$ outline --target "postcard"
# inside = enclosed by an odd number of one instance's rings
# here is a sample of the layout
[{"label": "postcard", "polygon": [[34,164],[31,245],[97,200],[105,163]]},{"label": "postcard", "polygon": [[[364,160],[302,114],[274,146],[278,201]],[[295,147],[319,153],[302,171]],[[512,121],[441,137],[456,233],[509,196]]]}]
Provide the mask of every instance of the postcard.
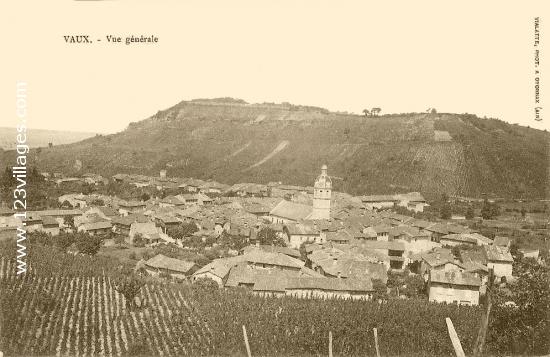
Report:
[{"label": "postcard", "polygon": [[513,2],[371,1],[69,0],[47,1],[4,1],[1,12],[2,54],[0,73],[0,356],[433,356],[542,356],[550,354],[550,126],[549,9],[548,1]]}]

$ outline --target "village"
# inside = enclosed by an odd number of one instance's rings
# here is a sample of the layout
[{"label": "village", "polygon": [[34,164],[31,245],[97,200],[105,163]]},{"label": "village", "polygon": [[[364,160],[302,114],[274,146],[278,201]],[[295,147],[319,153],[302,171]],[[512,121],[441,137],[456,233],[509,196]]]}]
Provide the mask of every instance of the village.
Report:
[{"label": "village", "polygon": [[[419,192],[390,195],[354,196],[334,191],[327,165],[322,165],[318,178],[312,178],[313,186],[304,187],[272,182],[266,185],[250,183],[230,185],[190,178],[170,178],[163,169],[157,177],[127,174],[117,174],[108,179],[96,174],[88,174],[81,177],[64,177],[59,174],[41,173],[44,177],[62,190],[63,186],[80,182],[93,186],[126,185],[165,193],[156,197],[144,195],[141,200],[125,200],[113,195],[94,193],[66,193],[57,198],[59,208],[28,212],[24,225],[31,236],[56,236],[73,232],[100,239],[101,248],[99,253],[135,263],[135,271],[159,279],[196,282],[213,281],[221,288],[245,287],[254,294],[280,296],[287,295],[306,298],[372,299],[387,293],[403,298],[420,296],[436,302],[478,305],[485,292],[491,273],[500,285],[514,280],[511,238],[503,235],[490,238],[467,226],[450,220],[429,221],[412,217],[430,205]],[[3,208],[0,212],[0,238],[14,237],[18,223],[11,210]],[[522,249],[522,256],[539,259],[539,250]],[[67,251],[79,254],[73,246]]]}]

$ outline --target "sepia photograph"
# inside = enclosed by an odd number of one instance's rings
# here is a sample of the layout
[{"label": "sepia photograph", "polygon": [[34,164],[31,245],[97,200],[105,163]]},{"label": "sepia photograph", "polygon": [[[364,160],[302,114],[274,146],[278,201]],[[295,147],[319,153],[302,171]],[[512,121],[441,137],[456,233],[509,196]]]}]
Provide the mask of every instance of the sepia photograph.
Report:
[{"label": "sepia photograph", "polygon": [[542,0],[526,2],[473,1],[445,2],[432,0],[402,1],[135,0],[4,1],[1,12],[2,50],[0,80],[0,356],[167,357],[171,356],[286,357],[406,356],[446,357],[550,356],[550,116],[546,111],[550,75],[546,18],[550,4]]}]

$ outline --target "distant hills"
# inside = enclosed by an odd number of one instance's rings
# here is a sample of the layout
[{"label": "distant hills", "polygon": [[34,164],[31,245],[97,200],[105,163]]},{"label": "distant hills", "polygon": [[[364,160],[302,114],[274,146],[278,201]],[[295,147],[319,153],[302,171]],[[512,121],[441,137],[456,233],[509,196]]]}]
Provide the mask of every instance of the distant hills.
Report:
[{"label": "distant hills", "polygon": [[[117,173],[157,174],[160,169],[167,169],[168,175],[211,179],[226,183],[281,181],[288,184],[311,185],[325,162],[337,189],[354,194],[376,194],[418,191],[433,197],[443,194],[479,197],[485,193],[493,196],[541,198],[547,196],[549,166],[550,134],[544,131],[513,125],[494,119],[483,119],[468,114],[410,113],[371,117],[331,112],[322,108],[271,103],[249,104],[239,99],[222,98],[183,101],[144,120],[131,123],[126,130],[116,134],[95,136],[79,142],[41,150],[32,156],[41,169],[71,173],[94,172],[110,175]],[[77,159],[82,162],[81,172],[73,172],[81,165],[74,165]]]},{"label": "distant hills", "polygon": [[[27,143],[31,148],[42,147],[47,147],[51,142],[54,146],[57,145],[68,144],[80,141],[93,136],[97,134],[93,133],[49,130],[38,129],[27,129]],[[13,150],[15,145],[17,132],[15,128],[4,127],[0,127],[0,148],[4,150]]]}]

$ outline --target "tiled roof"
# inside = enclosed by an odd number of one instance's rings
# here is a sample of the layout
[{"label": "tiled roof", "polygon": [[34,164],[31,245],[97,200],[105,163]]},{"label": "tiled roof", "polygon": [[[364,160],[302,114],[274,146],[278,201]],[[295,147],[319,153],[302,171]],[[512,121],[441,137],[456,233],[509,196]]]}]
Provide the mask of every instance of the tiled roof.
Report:
[{"label": "tiled roof", "polygon": [[298,250],[286,247],[273,246],[269,245],[261,245],[258,247],[254,245],[251,245],[244,248],[243,249],[244,254],[246,254],[253,250],[259,250],[271,253],[278,253],[285,254],[289,256],[297,259],[301,257],[301,255],[299,251]]},{"label": "tiled roof", "polygon": [[238,256],[236,257],[217,259],[206,265],[193,274],[198,275],[206,273],[210,273],[214,275],[223,279],[228,275],[232,267],[239,263],[243,261],[242,256]]},{"label": "tiled roof", "polygon": [[195,265],[195,263],[178,259],[167,257],[161,254],[159,254],[152,258],[151,258],[145,262],[145,265],[153,268],[157,268],[170,270],[185,273],[189,272]]},{"label": "tiled roof", "polygon": [[372,241],[366,240],[368,241],[363,241],[359,243],[354,244],[363,249],[383,249],[400,251],[404,251],[405,247],[404,243],[396,241]]},{"label": "tiled roof", "polygon": [[470,236],[477,240],[479,245],[479,243],[487,244],[491,244],[492,242],[493,241],[489,238],[482,235],[478,233],[470,233]]},{"label": "tiled roof", "polygon": [[78,215],[82,215],[82,211],[75,209],[70,209],[66,210],[62,209],[55,209],[53,210],[32,211],[31,211],[27,213],[31,213],[36,214],[40,216],[62,216],[71,215],[73,216]]},{"label": "tiled roof", "polygon": [[266,264],[286,267],[295,268],[300,268],[306,264],[302,261],[291,257],[281,253],[274,253],[266,252],[258,250],[253,250],[242,256],[244,260],[254,264]]},{"label": "tiled roof", "polygon": [[422,228],[424,229],[434,224],[431,222],[423,220],[415,220],[410,223],[409,224],[415,227]]},{"label": "tiled roof", "polygon": [[447,225],[439,223],[436,223],[424,228],[428,231],[443,234],[445,235],[449,233],[449,231]]},{"label": "tiled roof", "polygon": [[297,221],[307,218],[312,212],[312,206],[305,205],[283,200],[271,210],[270,215],[292,220]]},{"label": "tiled roof", "polygon": [[158,234],[158,229],[153,222],[147,222],[143,223],[137,222],[133,222],[130,229],[134,234],[151,235]]},{"label": "tiled roof", "polygon": [[488,267],[482,264],[475,262],[470,262],[472,261],[465,263],[463,263],[464,269],[465,267],[465,272],[471,272],[469,273],[477,272],[481,272],[488,273]]},{"label": "tiled roof", "polygon": [[175,217],[166,215],[159,215],[154,217],[157,219],[158,219],[164,223],[182,223],[180,222],[182,221]]},{"label": "tiled roof", "polygon": [[110,207],[100,206],[102,207],[98,207],[98,208],[105,216],[110,217],[117,216],[119,215],[117,211]]},{"label": "tiled roof", "polygon": [[331,232],[326,232],[326,237],[327,241],[331,241],[340,242],[346,241],[350,242],[349,241],[354,238],[345,230],[341,230],[343,231]]},{"label": "tiled roof", "polygon": [[487,263],[487,259],[484,250],[460,250],[460,258],[462,262],[466,265],[472,263],[474,263],[484,265]]},{"label": "tiled roof", "polygon": [[477,240],[473,238],[466,234],[448,234],[441,237],[441,241],[446,240],[454,241],[463,243],[467,243],[476,244]]},{"label": "tiled roof", "polygon": [[389,233],[391,226],[384,224],[380,224],[372,227],[376,233]]},{"label": "tiled roof", "polygon": [[488,261],[513,262],[513,258],[511,254],[506,247],[496,246],[497,245],[492,245],[490,246],[484,246],[485,250],[485,253]]},{"label": "tiled roof", "polygon": [[458,266],[463,267],[462,264],[454,260],[454,258],[446,256],[441,256],[433,254],[428,254],[423,256],[423,260],[431,267],[436,267],[447,264],[453,264]]},{"label": "tiled roof", "polygon": [[494,245],[501,246],[505,246],[509,245],[511,240],[510,239],[509,237],[501,236],[496,236],[493,242]]},{"label": "tiled roof", "polygon": [[101,221],[103,222],[86,223],[81,226],[82,227],[87,231],[93,230],[104,229],[108,229],[112,227],[112,225],[110,221]]}]

